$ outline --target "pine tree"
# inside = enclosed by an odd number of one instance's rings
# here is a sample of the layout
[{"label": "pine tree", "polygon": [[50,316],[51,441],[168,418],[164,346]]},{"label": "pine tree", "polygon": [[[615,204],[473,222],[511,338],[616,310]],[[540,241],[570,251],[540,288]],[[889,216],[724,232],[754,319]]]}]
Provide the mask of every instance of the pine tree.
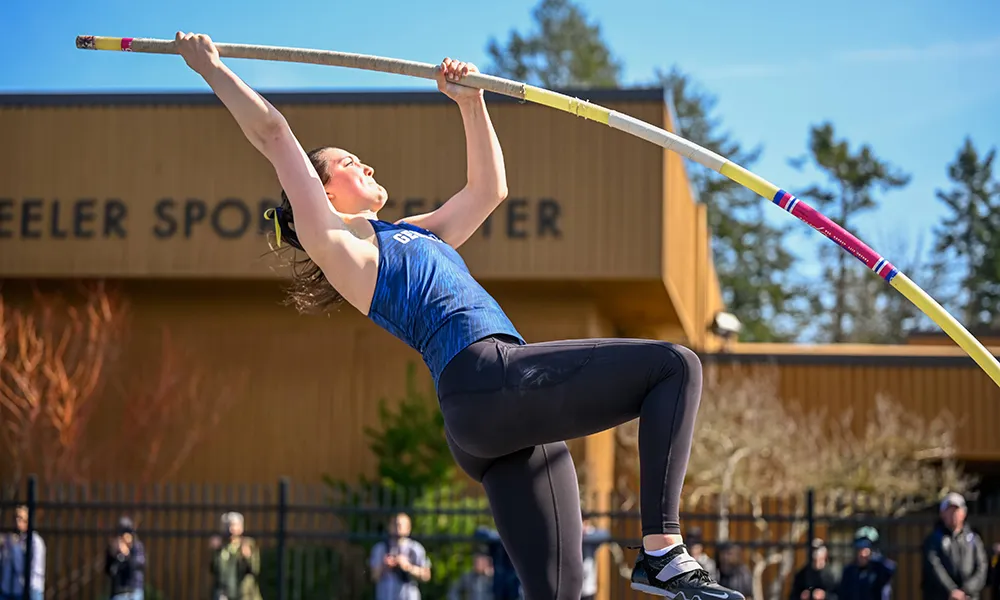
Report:
[{"label": "pine tree", "polygon": [[[790,280],[794,258],[783,245],[787,229],[765,222],[766,201],[731,180],[695,163],[689,163],[688,170],[700,201],[707,205],[710,231],[713,237],[713,255],[725,303],[745,325],[740,339],[751,341],[775,341],[792,339],[796,325],[780,327],[774,318],[794,314],[793,305],[801,290]],[[488,50],[493,62],[488,71],[495,75],[549,88],[585,87],[612,87],[620,85],[622,66],[602,37],[599,25],[591,22],[581,7],[568,0],[541,0],[532,13],[538,31],[524,34],[513,31],[503,47],[495,40],[489,41]],[[656,80],[671,93],[678,118],[679,135],[745,166],[749,166],[759,157],[760,148],[746,150],[726,132],[721,131],[718,119],[712,115],[716,101],[713,96],[695,89],[689,77],[675,68],[668,73],[656,72]]]},{"label": "pine tree", "polygon": [[971,140],[966,138],[955,159],[948,167],[948,177],[955,185],[948,191],[937,190],[937,198],[948,207],[948,214],[935,230],[936,242],[935,250],[942,258],[942,268],[948,272],[960,273],[960,292],[956,295],[963,320],[967,327],[989,326],[995,321],[999,302],[997,289],[1000,285],[1000,267],[997,262],[1000,254],[1000,184],[994,179],[992,169],[997,150],[992,149],[981,157]]},{"label": "pine tree", "polygon": [[592,87],[615,87],[619,85],[622,69],[622,63],[614,58],[601,33],[600,25],[590,22],[583,8],[569,0],[542,0],[532,12],[538,31],[525,35],[512,30],[505,46],[491,38],[486,48],[493,62],[487,71],[493,75],[547,88]]},{"label": "pine tree", "polygon": [[[735,314],[744,325],[741,341],[788,341],[794,337],[801,309],[795,304],[804,292],[793,279],[795,259],[783,243],[790,227],[771,224],[766,220],[767,202],[752,191],[706,167],[690,162],[687,169],[698,198],[707,207],[709,228],[712,234],[713,257],[727,309]],[[760,147],[746,149],[727,132],[722,130],[720,120],[713,114],[718,98],[698,88],[688,75],[675,66],[668,72],[657,71],[656,77],[668,92],[676,114],[678,135],[748,168],[757,161],[762,152]],[[779,317],[786,323],[785,327],[779,326]]]},{"label": "pine tree", "polygon": [[[799,195],[843,228],[862,239],[853,222],[860,214],[878,208],[876,192],[897,189],[908,185],[910,177],[877,157],[870,146],[864,144],[857,152],[852,152],[846,139],[836,139],[833,125],[828,122],[811,128],[809,140],[810,157],[818,169],[828,177],[829,186],[812,185]],[[864,269],[857,260],[831,241],[825,238],[820,241],[820,256],[824,263],[824,281],[827,288],[832,287],[833,305],[829,306],[824,297],[813,297],[814,321],[820,324],[827,339],[833,343],[847,342],[851,337],[851,320],[865,304],[854,299],[853,306],[849,299],[852,283],[849,269]],[[855,293],[865,293],[866,287],[853,286]]]}]

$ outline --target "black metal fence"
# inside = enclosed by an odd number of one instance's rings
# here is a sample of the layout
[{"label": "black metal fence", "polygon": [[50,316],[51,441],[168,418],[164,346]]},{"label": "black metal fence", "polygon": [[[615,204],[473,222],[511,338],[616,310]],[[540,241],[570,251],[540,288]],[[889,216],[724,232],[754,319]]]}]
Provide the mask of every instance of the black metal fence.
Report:
[{"label": "black metal fence", "polygon": [[[471,567],[474,550],[493,543],[483,536],[494,527],[485,500],[475,491],[451,488],[416,493],[388,488],[336,488],[279,481],[276,485],[43,485],[31,480],[15,499],[0,502],[0,530],[13,531],[15,506],[27,505],[30,530],[39,532],[45,546],[46,598],[108,598],[108,579],[104,572],[105,556],[120,516],[129,515],[146,550],[146,600],[210,598],[212,538],[223,533],[219,517],[232,510],[245,518],[245,535],[255,542],[259,556],[259,583],[264,600],[360,599],[374,597],[368,560],[372,546],[385,536],[385,524],[393,513],[404,510],[412,517],[413,537],[424,545],[433,563],[432,581],[420,586],[424,599],[446,599],[450,584]],[[773,564],[763,573],[764,599],[786,598],[791,575],[807,561],[807,541],[816,535],[826,539],[835,568],[853,559],[852,534],[861,525],[872,525],[880,531],[882,552],[898,563],[894,598],[919,598],[920,545],[935,523],[936,511],[931,509],[897,518],[873,518],[855,510],[823,514],[811,493],[801,498],[771,503],[755,513],[748,509],[724,514],[708,502],[682,513],[684,528],[699,527],[704,533],[706,552],[716,557],[720,546],[712,541],[723,535],[741,546],[743,560],[752,565],[787,550],[790,560],[782,577],[781,564]],[[631,591],[626,577],[635,553],[625,547],[641,543],[638,509],[618,510],[624,498],[585,499],[584,506],[611,506],[611,510],[585,512],[585,516],[612,533],[601,583],[612,600],[644,597]],[[989,544],[1000,540],[1000,506],[970,506],[970,522]],[[498,563],[496,577],[504,577],[503,564]]]}]

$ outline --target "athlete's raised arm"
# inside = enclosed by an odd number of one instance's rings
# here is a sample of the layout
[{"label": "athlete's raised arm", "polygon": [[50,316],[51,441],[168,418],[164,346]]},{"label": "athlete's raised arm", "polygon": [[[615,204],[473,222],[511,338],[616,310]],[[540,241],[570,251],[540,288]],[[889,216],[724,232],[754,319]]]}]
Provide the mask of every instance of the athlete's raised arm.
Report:
[{"label": "athlete's raised arm", "polygon": [[465,129],[467,158],[467,183],[462,189],[439,208],[431,212],[402,219],[433,232],[444,241],[456,248],[466,241],[507,196],[507,185],[504,160],[500,144],[488,113],[482,90],[453,84],[469,73],[478,71],[474,65],[446,58],[441,65],[438,77],[438,88],[458,104]]},{"label": "athlete's raised arm", "polygon": [[322,181],[313,164],[293,134],[284,116],[270,103],[246,84],[221,61],[217,49],[207,35],[178,32],[175,37],[179,52],[190,67],[201,75],[233,116],[249,141],[267,158],[274,168],[296,218],[294,233],[301,248],[321,269],[332,285],[350,302],[365,313],[370,299],[371,282],[377,269],[377,252],[374,247],[353,235],[344,220],[333,209]]}]

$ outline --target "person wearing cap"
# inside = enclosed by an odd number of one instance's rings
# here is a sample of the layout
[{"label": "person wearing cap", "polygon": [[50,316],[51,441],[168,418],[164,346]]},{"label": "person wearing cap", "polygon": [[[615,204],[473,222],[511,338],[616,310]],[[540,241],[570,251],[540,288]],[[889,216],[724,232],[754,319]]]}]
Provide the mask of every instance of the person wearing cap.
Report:
[{"label": "person wearing cap", "polygon": [[493,600],[520,600],[524,598],[524,593],[510,557],[503,545],[499,534],[496,530],[483,526],[478,526],[474,532],[473,538],[481,544],[483,549],[490,555],[493,567]]},{"label": "person wearing cap", "polygon": [[989,568],[985,545],[981,537],[966,524],[967,508],[964,497],[956,493],[949,493],[941,502],[939,508],[940,518],[934,529],[925,540],[923,548],[922,588],[924,600],[979,600],[985,586]]},{"label": "person wearing cap", "polygon": [[119,519],[117,526],[117,535],[111,539],[106,551],[105,572],[110,580],[110,599],[115,600],[142,600],[144,596],[144,571],[146,560],[143,543],[136,537],[134,523],[129,517],[124,516]]},{"label": "person wearing cap", "polygon": [[873,527],[865,526],[857,530],[854,537],[855,559],[852,563],[845,565],[837,591],[838,600],[889,600],[892,591],[891,584],[897,565],[878,551],[879,532]]},{"label": "person wearing cap", "polygon": [[811,562],[798,571],[794,577],[792,586],[789,596],[789,600],[838,600],[836,576],[828,562],[828,551],[822,539],[814,539],[810,545],[811,551]]}]

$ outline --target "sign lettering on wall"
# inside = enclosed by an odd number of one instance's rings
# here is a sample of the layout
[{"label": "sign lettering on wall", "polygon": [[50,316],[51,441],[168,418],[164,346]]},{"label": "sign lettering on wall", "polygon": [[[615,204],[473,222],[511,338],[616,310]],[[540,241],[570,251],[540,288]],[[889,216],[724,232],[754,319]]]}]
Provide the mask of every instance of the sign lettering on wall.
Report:
[{"label": "sign lettering on wall", "polygon": [[[49,240],[74,239],[124,239],[131,235],[150,234],[159,240],[186,239],[206,232],[224,240],[240,239],[247,235],[266,232],[274,226],[262,217],[265,210],[278,204],[276,200],[268,198],[251,201],[230,196],[212,202],[197,198],[159,198],[148,209],[153,218],[149,232],[135,231],[129,220],[132,212],[138,209],[119,198],[87,198],[65,199],[29,197],[15,199],[0,197],[0,239]],[[479,230],[479,235],[486,239],[562,238],[560,219],[562,208],[559,202],[551,198],[534,199],[512,196],[495,210]],[[412,197],[402,200],[389,199],[380,217],[391,221],[429,211],[441,206],[443,200]]]}]

